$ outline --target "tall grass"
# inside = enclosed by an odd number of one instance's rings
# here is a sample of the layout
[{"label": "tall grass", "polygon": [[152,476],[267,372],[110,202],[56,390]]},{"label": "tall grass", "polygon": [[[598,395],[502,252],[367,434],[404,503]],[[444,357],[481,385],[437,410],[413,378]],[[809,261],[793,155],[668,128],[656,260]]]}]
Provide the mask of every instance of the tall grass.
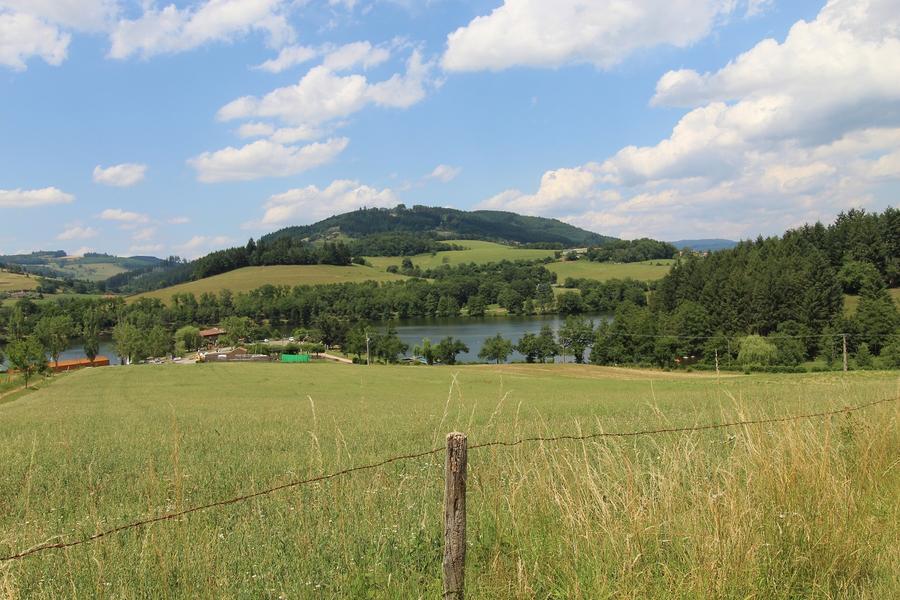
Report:
[{"label": "tall grass", "polygon": [[[565,432],[621,431],[813,412],[898,394],[895,374],[741,376],[724,378],[651,375],[577,366],[427,368],[319,366],[298,369],[276,365],[216,365],[200,367],[128,367],[75,374],[0,409],[0,555],[61,536],[76,537],[141,517],[178,509],[281,482],[440,445],[447,430],[466,430],[472,442]],[[900,457],[899,402],[848,415],[724,430],[578,442],[537,443],[470,451],[467,586],[471,598],[796,598],[887,598],[900,590]],[[440,595],[442,455],[436,455],[297,489],[0,566],[0,597],[219,598],[295,597],[432,598]]]}]

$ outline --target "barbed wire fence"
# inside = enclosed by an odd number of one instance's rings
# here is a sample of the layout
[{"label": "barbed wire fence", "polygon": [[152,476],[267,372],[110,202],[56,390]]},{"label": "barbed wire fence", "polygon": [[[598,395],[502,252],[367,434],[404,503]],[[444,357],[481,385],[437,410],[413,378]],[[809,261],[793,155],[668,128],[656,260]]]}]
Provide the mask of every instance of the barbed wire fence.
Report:
[{"label": "barbed wire fence", "polygon": [[463,598],[462,587],[465,552],[465,480],[467,452],[496,447],[507,448],[533,443],[549,443],[571,441],[583,441],[607,438],[625,438],[643,436],[695,432],[825,418],[838,415],[849,414],[900,400],[899,396],[883,398],[858,405],[811,413],[678,427],[671,427],[620,432],[597,432],[580,435],[534,436],[511,440],[495,440],[467,446],[466,435],[459,433],[448,434],[447,445],[419,452],[394,456],[380,461],[348,468],[308,478],[293,480],[258,491],[239,495],[127,523],[81,538],[45,543],[4,556],[0,556],[0,564],[7,564],[50,551],[67,549],[91,543],[110,536],[161,522],[176,520],[191,514],[240,503],[286,490],[351,475],[355,473],[377,469],[397,462],[413,460],[447,452],[445,471],[445,492],[444,597]]}]

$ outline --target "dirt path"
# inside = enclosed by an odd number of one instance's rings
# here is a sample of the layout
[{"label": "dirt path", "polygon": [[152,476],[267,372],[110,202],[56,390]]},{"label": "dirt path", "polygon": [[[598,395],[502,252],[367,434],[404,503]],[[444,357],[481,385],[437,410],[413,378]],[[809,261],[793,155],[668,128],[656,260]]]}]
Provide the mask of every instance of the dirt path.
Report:
[{"label": "dirt path", "polygon": [[323,352],[319,354],[326,359],[334,361],[345,364],[353,364],[352,360]]},{"label": "dirt path", "polygon": [[22,385],[24,386],[17,387],[0,394],[0,401],[1,401],[8,396],[15,394],[26,389],[26,386]]}]

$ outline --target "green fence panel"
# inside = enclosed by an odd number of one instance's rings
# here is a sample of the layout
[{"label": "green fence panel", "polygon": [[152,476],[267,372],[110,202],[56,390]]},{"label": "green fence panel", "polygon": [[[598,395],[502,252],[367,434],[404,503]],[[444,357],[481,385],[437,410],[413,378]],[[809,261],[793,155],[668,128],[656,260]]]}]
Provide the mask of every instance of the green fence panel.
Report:
[{"label": "green fence panel", "polygon": [[310,363],[310,355],[306,354],[298,354],[294,355],[286,354],[281,354],[281,362],[290,363]]}]

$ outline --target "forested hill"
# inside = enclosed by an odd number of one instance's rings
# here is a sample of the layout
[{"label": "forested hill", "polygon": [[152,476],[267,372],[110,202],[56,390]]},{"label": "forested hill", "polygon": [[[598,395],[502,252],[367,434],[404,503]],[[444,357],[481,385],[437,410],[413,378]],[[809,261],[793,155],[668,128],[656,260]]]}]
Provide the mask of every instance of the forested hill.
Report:
[{"label": "forested hill", "polygon": [[598,245],[613,239],[552,219],[519,215],[514,213],[498,211],[467,211],[437,207],[415,206],[411,208],[400,205],[392,209],[374,208],[365,208],[331,217],[312,225],[287,227],[263,237],[261,241],[265,242],[284,237],[317,239],[337,234],[353,238],[358,238],[384,233],[405,233],[430,234],[439,239],[476,239],[524,244],[560,244],[565,247],[580,247]]},{"label": "forested hill", "polygon": [[[691,254],[676,263],[668,275],[658,282],[648,307],[625,303],[618,307],[612,324],[602,324],[593,360],[600,363],[641,362],[665,364],[676,356],[694,356],[706,360],[735,358],[739,347],[728,340],[753,333],[768,337],[758,340],[759,361],[763,365],[774,363],[793,365],[820,356],[832,362],[845,338],[850,352],[859,356],[859,364],[869,364],[872,355],[878,355],[887,348],[900,353],[900,315],[887,289],[900,286],[900,211],[890,208],[879,214],[854,209],[842,214],[829,227],[818,223],[786,232],[783,236],[742,242],[732,249],[715,252],[703,257]],[[843,294],[859,295],[858,308],[852,315],[844,312]]]}]

